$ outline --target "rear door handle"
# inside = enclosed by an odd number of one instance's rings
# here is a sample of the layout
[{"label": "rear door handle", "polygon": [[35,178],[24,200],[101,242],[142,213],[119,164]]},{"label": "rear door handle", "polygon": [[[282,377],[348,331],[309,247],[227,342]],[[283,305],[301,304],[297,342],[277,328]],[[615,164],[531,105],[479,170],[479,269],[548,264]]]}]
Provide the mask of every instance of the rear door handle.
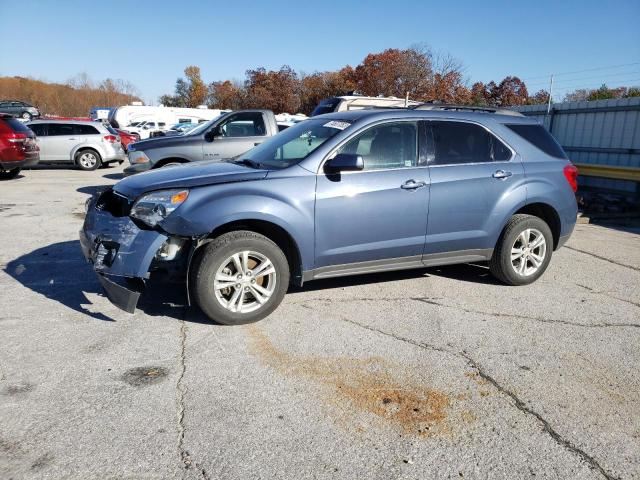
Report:
[{"label": "rear door handle", "polygon": [[409,180],[408,180],[403,184],[401,186],[402,189],[411,190],[413,190],[426,186],[426,183],[422,181],[416,182],[415,180],[411,179]]},{"label": "rear door handle", "polygon": [[512,176],[512,172],[509,171],[497,170],[492,176],[497,179],[505,179],[511,176]]}]

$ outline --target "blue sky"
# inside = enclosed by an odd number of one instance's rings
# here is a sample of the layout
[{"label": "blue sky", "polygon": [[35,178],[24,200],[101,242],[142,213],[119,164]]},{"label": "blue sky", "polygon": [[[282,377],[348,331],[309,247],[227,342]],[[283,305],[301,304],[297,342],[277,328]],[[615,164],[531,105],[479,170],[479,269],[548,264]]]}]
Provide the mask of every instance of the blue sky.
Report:
[{"label": "blue sky", "polygon": [[175,81],[186,65],[200,65],[205,81],[244,77],[245,70],[261,66],[274,70],[284,64],[308,73],[358,64],[367,53],[425,43],[437,50],[449,53],[461,60],[471,81],[487,81],[514,74],[526,80],[531,91],[544,87],[549,73],[577,72],[557,76],[559,96],[572,88],[598,86],[604,81],[613,86],[631,83],[640,84],[640,1],[483,1],[348,1],[318,0],[311,2],[245,0],[241,2],[135,0],[102,2],[84,1],[66,1],[0,0],[0,75],[23,75],[51,81],[64,81],[81,72],[87,72],[95,81],[109,77],[129,80],[137,87],[146,101],[156,101],[159,94],[172,92]]}]

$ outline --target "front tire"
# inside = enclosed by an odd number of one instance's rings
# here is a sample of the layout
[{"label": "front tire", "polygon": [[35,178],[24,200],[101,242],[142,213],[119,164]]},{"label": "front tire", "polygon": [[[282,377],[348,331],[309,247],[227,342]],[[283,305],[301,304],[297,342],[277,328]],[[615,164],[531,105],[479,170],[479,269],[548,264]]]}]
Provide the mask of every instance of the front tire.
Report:
[{"label": "front tire", "polygon": [[77,152],[75,156],[75,162],[79,169],[86,171],[90,171],[95,170],[100,167],[102,163],[100,155],[96,152],[92,150],[82,150]]},{"label": "front tire", "polygon": [[17,177],[21,170],[21,168],[13,168],[15,169],[7,170],[0,170],[0,180],[8,180],[13,179]]},{"label": "front tire", "polygon": [[530,284],[539,278],[547,268],[551,259],[553,248],[553,236],[548,224],[538,217],[521,214],[517,214],[512,217],[505,227],[499,239],[489,264],[491,273],[498,279],[506,284],[516,286]]},{"label": "front tire", "polygon": [[286,257],[280,248],[267,237],[251,231],[234,231],[222,235],[206,245],[195,259],[191,269],[190,282],[194,299],[206,315],[215,322],[227,325],[238,325],[256,322],[266,317],[276,309],[283,299],[289,285],[290,271]]}]

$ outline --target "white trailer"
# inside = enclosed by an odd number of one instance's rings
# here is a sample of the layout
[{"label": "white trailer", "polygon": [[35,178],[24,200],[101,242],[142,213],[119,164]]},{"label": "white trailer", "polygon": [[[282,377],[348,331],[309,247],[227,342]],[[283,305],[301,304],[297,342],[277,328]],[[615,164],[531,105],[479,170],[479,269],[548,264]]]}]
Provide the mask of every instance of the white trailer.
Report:
[{"label": "white trailer", "polygon": [[196,108],[185,108],[158,106],[149,106],[133,104],[115,108],[110,112],[108,120],[113,127],[124,129],[133,122],[152,121],[157,124],[162,123],[168,128],[172,125],[179,123],[199,123],[213,119],[230,110],[209,109],[204,106]]}]

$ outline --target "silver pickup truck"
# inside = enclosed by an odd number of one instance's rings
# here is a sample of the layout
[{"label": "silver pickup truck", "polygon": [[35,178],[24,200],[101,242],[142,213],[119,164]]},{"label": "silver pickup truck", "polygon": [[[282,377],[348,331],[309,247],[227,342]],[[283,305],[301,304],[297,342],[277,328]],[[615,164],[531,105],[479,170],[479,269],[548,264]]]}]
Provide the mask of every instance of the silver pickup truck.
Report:
[{"label": "silver pickup truck", "polygon": [[278,126],[273,112],[269,110],[240,110],[225,114],[199,126],[183,135],[160,137],[153,138],[128,145],[128,154],[130,165],[124,171],[126,176],[156,168],[203,160],[221,160],[232,158],[245,152],[258,145],[268,138],[278,133]]}]

